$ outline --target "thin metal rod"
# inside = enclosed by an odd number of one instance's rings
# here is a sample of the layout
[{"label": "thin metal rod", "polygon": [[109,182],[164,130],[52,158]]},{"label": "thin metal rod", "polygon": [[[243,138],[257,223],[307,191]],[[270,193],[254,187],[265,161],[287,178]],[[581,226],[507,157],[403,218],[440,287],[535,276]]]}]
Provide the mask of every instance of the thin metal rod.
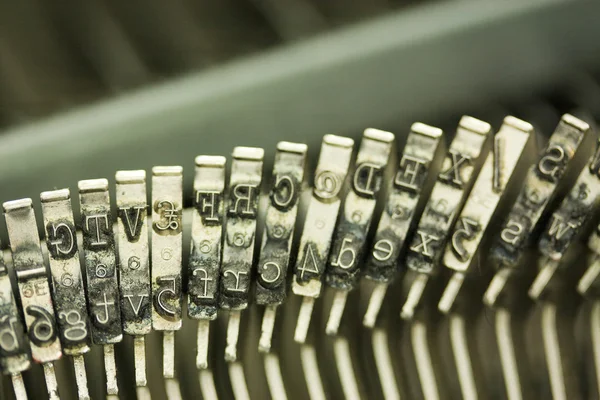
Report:
[{"label": "thin metal rod", "polygon": [[136,394],[138,399],[141,400],[151,400],[151,394],[150,389],[146,386],[137,386],[136,389]]},{"label": "thin metal rod", "polygon": [[47,388],[48,396],[50,400],[59,400],[60,398],[58,392],[58,386],[57,382],[53,363],[49,362],[43,364],[44,376]]},{"label": "thin metal rod", "polygon": [[442,313],[447,314],[452,308],[464,283],[465,275],[462,273],[454,273],[450,279],[446,287],[438,304],[438,308]]},{"label": "thin metal rod", "polygon": [[208,352],[209,344],[210,324],[210,320],[206,319],[201,319],[198,321],[197,342],[197,352],[196,365],[198,369],[204,369],[208,368]]},{"label": "thin metal rod", "polygon": [[75,378],[78,392],[78,398],[81,400],[89,400],[90,398],[87,381],[87,376],[85,366],[84,356],[82,354],[76,355],[72,356],[75,374]]},{"label": "thin metal rod", "polygon": [[301,361],[305,379],[309,394],[310,400],[325,400],[326,398],[321,377],[319,370],[319,366],[315,349],[312,345],[302,345],[301,350]]},{"label": "thin metal rod", "polygon": [[561,356],[560,346],[557,328],[557,310],[555,305],[550,303],[545,303],[542,308],[542,335],[547,368],[548,369],[552,398],[556,400],[564,400],[568,399],[563,364]]},{"label": "thin metal rod", "polygon": [[104,354],[104,364],[106,377],[106,381],[107,395],[113,395],[117,396],[119,393],[117,379],[117,371],[116,366],[114,349],[114,345],[108,344],[103,346]]},{"label": "thin metal rod", "polygon": [[427,335],[427,327],[422,321],[414,321],[411,326],[411,340],[416,363],[417,371],[419,378],[421,388],[423,393],[423,397],[429,400],[440,400],[439,390],[436,379],[433,365],[430,353]]},{"label": "thin metal rod", "polygon": [[229,362],[237,361],[237,346],[239,334],[241,315],[241,311],[237,310],[231,310],[229,313],[229,317],[227,331],[226,343],[225,356],[225,360]]},{"label": "thin metal rod", "polygon": [[596,383],[597,393],[600,394],[600,301],[594,301],[591,311],[590,316],[590,323],[591,337],[593,352],[594,366],[596,379]]},{"label": "thin metal rod", "polygon": [[246,380],[242,364],[239,362],[233,362],[229,364],[229,369],[230,379],[234,396],[236,400],[250,400],[250,398],[246,382]]},{"label": "thin metal rod", "polygon": [[175,379],[175,331],[163,331],[163,377],[167,379]]},{"label": "thin metal rod", "polygon": [[218,397],[215,385],[212,371],[208,369],[201,369],[199,373],[200,387],[203,399],[212,399],[217,400]]},{"label": "thin metal rod", "polygon": [[452,314],[449,319],[450,329],[450,337],[452,349],[460,386],[462,398],[466,400],[474,400],[478,399],[478,393],[467,338],[466,322],[463,316],[456,314]]},{"label": "thin metal rod", "polygon": [[508,277],[510,273],[509,269],[505,268],[497,272],[493,278],[485,293],[484,294],[483,301],[485,305],[492,307],[496,304],[498,297],[503,290],[506,285]]},{"label": "thin metal rod", "polygon": [[326,327],[326,334],[333,336],[337,335],[345,307],[347,299],[348,291],[344,290],[335,290],[335,294]]},{"label": "thin metal rod", "polygon": [[270,353],[264,355],[264,363],[267,381],[272,399],[276,399],[287,400],[287,396],[284,384],[279,361],[279,357],[274,354]]},{"label": "thin metal rod", "polygon": [[360,400],[360,393],[357,382],[350,353],[350,346],[348,340],[343,337],[336,337],[334,344],[334,354],[339,377],[341,382],[345,399],[350,400]]},{"label": "thin metal rod", "polygon": [[554,275],[558,267],[558,262],[551,260],[545,260],[545,264],[542,268],[529,289],[528,293],[529,297],[535,300],[539,299],[542,294],[547,287],[549,283]]},{"label": "thin metal rod", "polygon": [[145,344],[145,340],[144,336],[134,336],[134,364],[135,372],[136,386],[142,387],[147,385],[146,368]]},{"label": "thin metal rod", "polygon": [[265,308],[262,321],[261,330],[261,334],[259,342],[259,351],[266,353],[270,352],[274,327],[276,316],[276,310],[277,306],[273,305],[269,305]]},{"label": "thin metal rod", "polygon": [[508,400],[522,400],[523,396],[513,340],[511,315],[509,311],[505,309],[498,309],[495,314],[495,326],[500,358],[505,384]]},{"label": "thin metal rod", "polygon": [[387,291],[388,285],[385,283],[380,283],[375,286],[372,292],[369,301],[368,306],[363,319],[363,326],[370,328],[374,327],[379,313],[384,299]]},{"label": "thin metal rod", "polygon": [[417,306],[420,302],[426,287],[428,280],[428,276],[419,272],[415,278],[411,286],[405,303],[403,306],[400,314],[402,319],[411,319],[414,315],[415,310]]},{"label": "thin metal rod", "polygon": [[180,389],[178,380],[173,378],[168,378],[166,379],[165,380],[165,387],[167,395],[168,400],[182,400],[182,397]]},{"label": "thin metal rod", "polygon": [[377,328],[372,331],[372,342],[373,354],[383,395],[386,400],[400,400],[400,393],[394,372],[388,341],[387,331],[385,329]]},{"label": "thin metal rod", "polygon": [[583,276],[578,283],[577,290],[581,295],[585,295],[600,274],[600,257],[596,257],[592,264],[585,272]]},{"label": "thin metal rod", "polygon": [[294,336],[294,340],[298,343],[305,344],[311,318],[315,300],[313,297],[305,296],[304,295],[298,316],[298,318]]},{"label": "thin metal rod", "polygon": [[11,375],[12,384],[15,395],[15,396],[17,400],[26,400],[28,399],[26,390],[22,375],[19,373]]}]

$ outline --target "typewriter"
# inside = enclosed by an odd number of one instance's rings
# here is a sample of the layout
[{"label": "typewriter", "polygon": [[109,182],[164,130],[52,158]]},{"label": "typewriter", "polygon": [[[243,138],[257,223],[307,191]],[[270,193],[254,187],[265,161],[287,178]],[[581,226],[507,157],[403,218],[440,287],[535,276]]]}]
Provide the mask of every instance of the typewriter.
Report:
[{"label": "typewriter", "polygon": [[0,398],[102,399],[338,399],[588,399],[600,397],[600,168],[600,98],[597,19],[600,3],[584,1],[428,2],[352,2],[302,0],[235,2],[117,2],[112,0],[50,4],[31,0],[0,5],[0,153],[1,220],[0,227]]}]

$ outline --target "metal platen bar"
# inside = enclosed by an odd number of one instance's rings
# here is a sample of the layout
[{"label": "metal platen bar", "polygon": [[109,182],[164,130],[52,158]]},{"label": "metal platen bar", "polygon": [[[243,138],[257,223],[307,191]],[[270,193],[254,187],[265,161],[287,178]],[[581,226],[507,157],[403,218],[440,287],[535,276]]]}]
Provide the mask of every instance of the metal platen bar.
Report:
[{"label": "metal platen bar", "polygon": [[25,326],[21,318],[15,298],[6,266],[4,260],[4,255],[0,253],[0,373],[12,376],[14,390],[18,400],[23,400],[27,398],[22,378],[20,373],[30,368],[31,352],[29,342],[25,332]]},{"label": "metal platen bar", "polygon": [[292,244],[294,237],[294,231],[304,176],[307,148],[305,144],[286,142],[280,142],[277,146],[273,171],[272,185],[269,197],[270,201],[266,211],[265,224],[258,267],[257,281],[255,299],[257,304],[266,306],[264,314],[258,350],[269,353],[276,314],[276,307],[284,302],[286,295],[286,279]]},{"label": "metal platen bar", "polygon": [[365,254],[366,241],[379,193],[383,185],[384,171],[388,163],[391,151],[395,150],[394,141],[395,137],[392,133],[373,129],[368,129],[364,132],[352,177],[352,185],[346,196],[333,239],[330,255],[326,266],[325,277],[326,284],[336,290],[335,298],[330,313],[325,332],[330,335],[337,335],[348,292],[354,289],[357,283],[361,264]]},{"label": "metal platen bar", "polygon": [[441,166],[446,148],[442,130],[420,123],[414,123],[408,136],[393,184],[389,191],[370,250],[367,255],[364,267],[364,278],[380,282],[371,295],[368,307],[363,320],[363,325],[370,328],[374,327],[376,320],[388,286],[398,274],[398,261],[400,254],[404,253],[409,233],[420,216],[436,179]]},{"label": "metal platen bar", "polygon": [[188,317],[195,319],[199,319],[197,368],[208,368],[209,322],[217,317],[219,279],[220,278],[222,238],[224,207],[225,170],[226,158],[219,156],[198,156],[195,160],[196,169],[194,183],[194,202],[195,210],[192,216],[192,231],[191,250],[188,268]]},{"label": "metal platen bar", "polygon": [[182,323],[182,229],[182,203],[183,199],[182,188],[183,171],[181,166],[166,166],[152,168],[152,250],[151,254],[152,266],[151,272],[153,305],[152,312],[152,328],[159,331],[163,331],[163,375],[166,380],[175,379],[175,367],[174,331],[179,330]]},{"label": "metal platen bar", "polygon": [[115,177],[116,181],[117,229],[116,237],[118,246],[119,266],[119,282],[121,315],[124,333],[134,336],[134,350],[136,386],[147,386],[144,345],[144,335],[151,333],[152,323],[152,316],[149,253],[148,243],[146,173],[142,170],[136,171],[117,171]]},{"label": "metal platen bar", "polygon": [[[13,266],[16,273],[22,306],[31,347],[32,358],[39,363],[51,366],[53,362],[61,358],[62,354],[59,337],[56,327],[56,318],[52,302],[48,277],[41,250],[36,221],[31,199],[21,199],[3,203],[4,210],[13,261]],[[48,394],[51,399],[58,399],[58,393],[53,367],[44,369]]]},{"label": "metal platen bar", "polygon": [[446,242],[468,194],[488,153],[491,136],[491,127],[487,123],[468,116],[463,116],[459,124],[456,135],[451,144],[443,164],[442,169],[419,223],[416,233],[412,238],[405,262],[407,268],[417,274],[410,288],[408,296],[402,308],[401,317],[405,319],[411,319],[417,307],[420,303],[430,276],[435,273],[444,251]]},{"label": "metal platen bar", "polygon": [[84,285],[81,270],[77,239],[69,189],[65,189],[40,193],[46,236],[46,244],[48,249],[50,269],[53,278],[52,295],[58,317],[58,329],[64,353],[73,357],[77,385],[79,398],[89,398],[87,379],[83,357],[90,349],[89,315],[86,304]]},{"label": "metal platen bar", "polygon": [[529,170],[523,186],[513,207],[502,223],[499,236],[494,241],[490,250],[490,260],[497,271],[484,296],[484,303],[490,306],[495,306],[500,295],[504,290],[508,280],[514,273],[519,265],[527,246],[532,240],[531,236],[541,222],[542,215],[546,207],[556,194],[558,185],[573,157],[589,131],[588,124],[566,113],[550,138],[538,162]]},{"label": "metal platen bar", "polygon": [[294,270],[294,280],[292,284],[293,293],[304,297],[299,314],[295,335],[295,341],[301,343],[305,342],[314,304],[314,299],[320,296],[322,284],[321,282],[330,249],[333,233],[341,204],[341,198],[344,194],[346,177],[349,169],[354,141],[348,138],[334,135],[326,135],[323,139],[319,159],[315,173],[313,194],[308,207]]},{"label": "metal platen bar", "polygon": [[92,340],[94,344],[103,345],[107,390],[107,395],[118,395],[118,390],[113,346],[122,340],[122,331],[118,289],[118,280],[116,270],[116,254],[113,227],[113,220],[110,209],[110,202],[108,188],[108,181],[105,179],[83,180],[78,183],[81,211],[84,255],[87,281],[87,295],[88,309],[90,313]]},{"label": "metal platen bar", "polygon": [[[593,218],[600,200],[600,169],[598,163],[600,155],[600,147],[598,147],[595,154],[591,157],[587,167],[583,169],[569,193],[563,200],[559,208],[553,213],[542,234],[537,247],[542,256],[538,262],[539,272],[529,290],[530,298],[539,299],[548,288],[551,281],[556,274],[563,256],[585,228],[586,222]],[[564,268],[569,267],[563,264]]]},{"label": "metal platen bar", "polygon": [[258,211],[258,203],[262,179],[264,150],[260,148],[242,147],[235,147],[233,153],[233,157],[227,205],[227,220],[225,228],[225,238],[223,246],[223,262],[220,286],[219,306],[223,309],[230,310],[225,353],[225,359],[231,362],[237,360],[237,344],[241,315],[241,311],[247,308],[253,263]]},{"label": "metal platen bar", "polygon": [[465,275],[469,273],[476,256],[484,246],[484,236],[489,235],[488,228],[493,218],[502,207],[502,203],[506,203],[507,198],[506,194],[518,189],[518,185],[522,183],[524,174],[519,170],[529,164],[534,154],[535,133],[532,125],[509,115],[494,138],[493,152],[489,154],[462,210],[444,253],[444,265],[451,270],[453,274],[438,305],[439,310],[446,314],[452,308],[464,281]]}]

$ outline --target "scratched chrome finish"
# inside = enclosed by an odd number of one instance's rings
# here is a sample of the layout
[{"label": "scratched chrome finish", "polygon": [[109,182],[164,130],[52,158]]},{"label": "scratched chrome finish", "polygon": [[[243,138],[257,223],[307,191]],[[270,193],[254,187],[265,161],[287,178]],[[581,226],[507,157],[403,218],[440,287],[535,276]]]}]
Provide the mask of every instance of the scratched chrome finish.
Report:
[{"label": "scratched chrome finish", "polygon": [[437,181],[419,222],[416,232],[410,241],[410,245],[404,263],[407,269],[413,272],[406,277],[413,280],[408,295],[401,312],[401,317],[405,319],[411,319],[420,303],[430,276],[439,273],[441,259],[452,228],[462,208],[468,194],[489,152],[492,138],[490,125],[485,122],[464,115],[460,120],[456,134],[450,146]]},{"label": "scratched chrome finish", "polygon": [[151,330],[151,302],[147,215],[146,176],[145,171],[118,171],[115,176],[116,182],[117,228],[116,236],[119,252],[119,281],[122,323],[124,334],[136,336],[147,335]]},{"label": "scratched chrome finish", "polygon": [[446,151],[446,146],[442,130],[420,123],[414,123],[411,127],[399,164],[398,170],[390,187],[375,234],[371,241],[371,247],[366,256],[364,267],[364,279],[372,280],[377,283],[370,297],[369,305],[364,317],[363,324],[370,329],[374,326],[388,286],[399,274],[398,261],[401,254],[405,253],[409,235],[413,231],[427,201],[437,177]]},{"label": "scratched chrome finish", "polygon": [[[300,199],[305,176],[307,145],[298,143],[281,142],[277,145],[268,205],[265,216],[265,224],[257,270],[255,297],[256,304],[266,306],[264,311],[259,350],[263,352],[269,352],[274,328],[277,307],[285,301],[287,288],[287,275]],[[271,366],[270,370],[275,370],[275,358],[265,358],[266,365]]]},{"label": "scratched chrome finish", "polygon": [[533,235],[538,227],[544,221],[542,217],[546,209],[556,195],[561,179],[565,174],[568,166],[573,164],[574,157],[578,149],[585,140],[590,130],[588,124],[566,113],[561,120],[537,162],[529,170],[516,202],[510,211],[504,218],[499,230],[499,234],[495,237],[490,250],[489,260],[497,271],[484,296],[484,303],[489,306],[494,306],[498,305],[499,296],[504,292],[508,280],[517,272],[529,272],[520,265],[527,247],[535,239]]},{"label": "scratched chrome finish", "polygon": [[86,306],[84,287],[80,264],[77,239],[69,189],[41,193],[42,209],[46,234],[46,244],[48,249],[50,269],[53,281],[53,298],[58,318],[58,325],[60,337],[64,353],[68,355],[80,355],[88,352],[90,343],[89,318]]},{"label": "scratched chrome finish", "polygon": [[87,301],[91,322],[92,343],[103,346],[107,395],[118,395],[117,373],[114,355],[114,344],[121,342],[123,337],[121,321],[118,287],[117,265],[113,221],[110,206],[108,183],[107,179],[83,180],[78,183],[82,223],[83,245],[87,284]]},{"label": "scratched chrome finish", "polygon": [[22,320],[14,294],[7,268],[4,259],[4,254],[0,254],[0,373],[7,375],[18,375],[30,367],[31,353],[29,342],[26,335],[25,326]]},{"label": "scratched chrome finish", "polygon": [[175,332],[181,328],[182,322],[182,303],[183,299],[182,284],[182,208],[183,196],[182,191],[183,169],[179,166],[160,166],[152,168],[152,235],[151,257],[152,267],[151,271],[152,293],[152,329],[163,332],[162,372],[167,388],[171,388],[172,393],[177,393],[178,384],[175,378]]},{"label": "scratched chrome finish", "polygon": [[152,171],[152,251],[151,255],[152,265],[152,294],[153,298],[152,319],[152,329],[160,331],[174,331],[181,328],[182,297],[182,196],[182,168],[178,166],[170,166],[168,167],[154,167]]},{"label": "scratched chrome finish", "polygon": [[395,138],[392,133],[368,128],[364,133],[357,156],[354,169],[351,174],[352,184],[346,196],[333,238],[331,249],[325,272],[325,283],[336,291],[336,299],[330,312],[326,333],[332,335],[337,334],[343,313],[348,292],[355,288],[361,271],[361,264],[366,252],[367,238],[380,191],[384,185],[385,172],[389,162],[390,154],[395,148],[394,142]]},{"label": "scratched chrome finish", "polygon": [[332,241],[332,237],[346,187],[345,183],[349,168],[354,141],[348,138],[334,135],[326,135],[323,139],[318,163],[315,171],[313,195],[309,203],[294,269],[294,279],[292,283],[292,293],[304,297],[298,318],[295,340],[300,343],[305,343],[315,299],[320,296],[323,276]]},{"label": "scratched chrome finish", "polygon": [[87,295],[88,307],[90,314],[92,339],[93,343],[101,345],[119,343],[122,339],[121,313],[119,303],[116,253],[113,226],[113,217],[111,212],[108,188],[108,182],[104,179],[79,181],[79,193],[81,209],[84,257],[87,281]]},{"label": "scratched chrome finish", "polygon": [[[592,255],[588,263],[588,267],[578,283],[577,290],[582,295],[597,298],[600,293],[600,279],[597,278],[600,276],[600,224],[593,229],[588,239],[587,246],[592,253]],[[590,166],[590,174],[597,173],[597,164],[599,160],[596,157]]]},{"label": "scratched chrome finish", "polygon": [[219,156],[198,156],[195,160],[194,197],[194,210],[192,216],[192,234],[188,272],[188,317],[199,320],[197,339],[198,348],[196,364],[198,368],[208,368],[209,322],[217,318],[219,280],[221,271],[222,236],[224,217],[225,166],[226,158]]},{"label": "scratched chrome finish", "polygon": [[237,343],[241,318],[241,311],[248,307],[251,278],[255,246],[259,199],[262,181],[264,150],[260,148],[242,147],[235,147],[232,156],[232,165],[227,202],[226,206],[227,218],[224,235],[222,270],[220,280],[219,307],[230,311],[229,316],[229,325],[227,329],[227,345],[225,351],[225,357],[227,361],[235,361],[237,357]]},{"label": "scratched chrome finish", "polygon": [[152,316],[150,275],[147,216],[146,172],[142,170],[137,171],[117,171],[115,176],[116,184],[117,226],[116,238],[118,247],[120,304],[123,329],[125,334],[134,336],[134,351],[136,386],[143,386],[147,384],[144,346],[144,336],[151,332]]},{"label": "scratched chrome finish", "polygon": [[487,229],[495,226],[502,214],[514,202],[514,193],[523,182],[526,170],[535,155],[535,133],[532,125],[509,115],[494,138],[493,152],[489,154],[462,210],[446,247],[443,260],[445,266],[453,272],[437,308],[446,314],[453,306],[465,279],[469,279],[474,264],[486,250],[490,236],[494,233]]},{"label": "scratched chrome finish", "polygon": [[53,283],[52,288],[52,295],[58,317],[58,329],[64,353],[73,357],[73,362],[78,390],[78,397],[83,398],[89,398],[86,373],[83,354],[89,352],[91,339],[89,315],[86,304],[85,293],[78,248],[77,237],[69,189],[63,189],[40,193],[50,268]]},{"label": "scratched chrome finish", "polygon": [[595,221],[600,200],[600,155],[600,147],[597,147],[595,154],[591,157],[587,165],[581,172],[568,194],[563,200],[558,209],[552,214],[543,231],[538,244],[538,249],[541,255],[538,261],[539,273],[530,287],[529,294],[533,299],[540,299],[548,291],[553,291],[552,285],[568,277],[569,272],[574,273],[573,268],[566,263],[561,263],[566,253],[583,233],[587,232],[591,221]]},{"label": "scratched chrome finish", "polygon": [[541,327],[546,369],[553,399],[581,398],[582,394],[578,386],[571,377],[571,372],[576,366],[573,354],[576,353],[575,339],[570,328],[574,322],[572,318],[577,307],[568,289],[581,264],[578,262],[580,249],[578,243],[583,234],[589,231],[590,222],[595,221],[600,200],[600,177],[599,173],[600,149],[597,144],[595,152],[556,211],[552,214],[543,231],[538,246],[540,257],[538,261],[539,272],[529,289],[529,296],[538,301],[541,312]]},{"label": "scratched chrome finish", "polygon": [[251,272],[254,255],[254,248],[258,211],[258,201],[262,180],[264,150],[257,148],[235,147],[233,154],[232,168],[229,186],[229,194],[226,205],[227,219],[225,229],[225,239],[223,245],[223,264],[220,284],[221,288],[219,303],[221,308],[231,310],[242,310],[248,307]]},{"label": "scratched chrome finish", "polygon": [[33,360],[43,365],[44,369],[48,396],[53,399],[58,398],[58,390],[52,362],[56,361],[62,356],[62,352],[51,295],[51,291],[40,245],[36,221],[31,199],[21,199],[7,202],[3,204],[13,262],[20,294],[21,303],[31,347],[31,352]]},{"label": "scratched chrome finish", "polygon": [[225,170],[226,158],[219,156],[198,156],[195,161],[194,198],[194,210],[192,218],[192,237],[188,273],[189,279],[188,312],[189,318],[214,320],[217,315],[219,279],[221,265],[222,233],[222,228],[224,220],[224,204]]}]

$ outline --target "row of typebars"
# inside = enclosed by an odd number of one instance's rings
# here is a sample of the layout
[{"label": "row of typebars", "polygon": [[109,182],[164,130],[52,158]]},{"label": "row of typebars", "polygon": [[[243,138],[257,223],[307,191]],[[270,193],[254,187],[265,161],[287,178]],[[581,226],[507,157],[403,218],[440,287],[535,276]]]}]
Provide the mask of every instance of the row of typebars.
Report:
[{"label": "row of typebars", "polygon": [[[335,340],[333,355],[345,398],[355,398],[361,391],[354,378],[346,337],[359,327],[343,314],[359,313],[358,324],[373,332],[375,368],[383,398],[400,398],[403,392],[391,369],[390,355],[376,349],[389,331],[408,327],[414,346],[415,381],[420,384],[418,398],[446,398],[435,372],[445,362],[420,339],[432,321],[450,321],[450,365],[459,378],[452,383],[463,398],[487,398],[494,389],[511,399],[527,398],[527,365],[522,366],[512,326],[528,298],[545,305],[550,323],[541,329],[551,395],[559,400],[583,392],[571,354],[561,353],[553,318],[560,298],[573,294],[594,298],[600,286],[600,228],[595,227],[600,195],[600,154],[597,149],[598,138],[586,122],[566,113],[546,143],[537,144],[533,125],[509,115],[495,134],[489,123],[464,115],[449,146],[442,130],[420,123],[413,124],[399,153],[394,133],[367,128],[356,151],[352,138],[324,135],[315,172],[307,173],[307,145],[281,141],[276,148],[272,173],[264,180],[264,149],[238,146],[233,150],[229,175],[226,157],[202,155],[196,158],[193,209],[183,210],[183,168],[175,165],[152,168],[150,202],[146,191],[146,171],[117,171],[113,189],[105,178],[80,181],[76,217],[68,188],[40,194],[44,235],[40,240],[32,199],[11,200],[2,204],[10,244],[0,268],[0,366],[18,399],[28,398],[28,388],[21,374],[35,364],[42,365],[48,398],[58,398],[60,389],[53,364],[63,356],[71,357],[78,398],[91,398],[84,355],[94,346],[102,346],[104,376],[99,379],[107,396],[120,396],[115,346],[128,336],[132,339],[135,385],[138,398],[150,398],[145,337],[153,331],[162,331],[162,374],[167,398],[182,398],[175,359],[176,345],[195,350],[196,367],[207,374],[200,384],[203,398],[216,397],[210,361],[225,358],[235,398],[248,398],[247,383],[237,352],[244,312],[253,303],[263,311],[257,350],[264,355],[270,397],[285,398],[276,343],[286,332],[275,320],[287,298],[299,299],[293,339],[301,349],[302,368],[311,399],[328,397],[318,370],[312,337],[324,333]],[[465,324],[482,309],[493,316],[504,387],[482,386],[477,351],[472,351]],[[228,317],[224,345],[217,356],[209,326],[222,313]],[[189,319],[198,320],[196,344],[174,340],[182,326],[184,305]],[[326,323],[311,329],[311,314],[318,298],[327,297]],[[192,246],[184,248],[183,233],[190,226]],[[391,317],[383,315],[389,302],[398,305]],[[351,301],[350,293],[360,292],[361,302]],[[117,202],[111,208],[111,189]]]}]

